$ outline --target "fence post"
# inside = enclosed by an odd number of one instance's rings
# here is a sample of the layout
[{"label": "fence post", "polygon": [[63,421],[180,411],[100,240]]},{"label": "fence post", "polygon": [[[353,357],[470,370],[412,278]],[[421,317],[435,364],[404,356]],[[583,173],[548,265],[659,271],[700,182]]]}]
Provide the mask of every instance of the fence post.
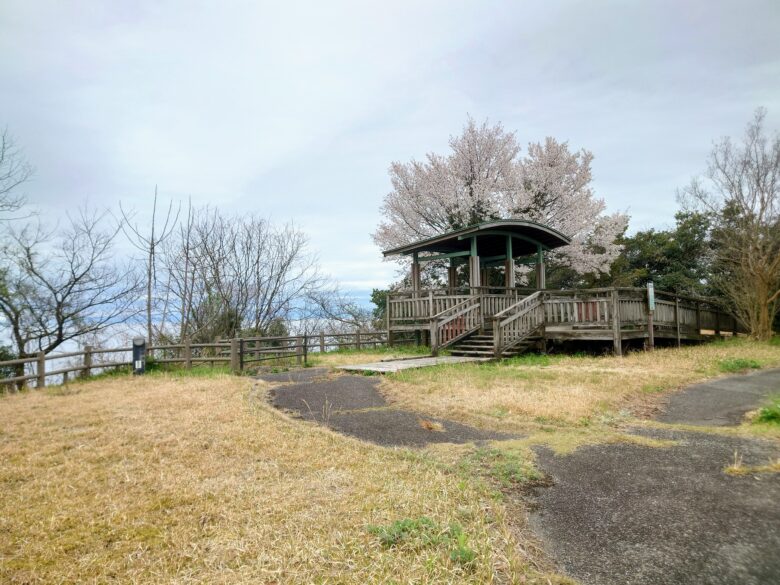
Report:
[{"label": "fence post", "polygon": [[715,307],[715,336],[719,338],[720,338],[721,334],[720,327],[720,309],[719,307]]},{"label": "fence post", "polygon": [[239,339],[239,370],[243,372],[244,366],[244,356],[245,340],[243,339]]},{"label": "fence post", "polygon": [[494,353],[494,357],[499,358],[501,355],[502,337],[500,326],[500,318],[494,316],[492,317],[493,325],[493,337],[494,345],[493,349]]},{"label": "fence post", "polygon": [[308,334],[303,335],[303,362],[305,366],[307,364],[308,356]]},{"label": "fence post", "polygon": [[82,371],[81,377],[85,378],[89,378],[91,376],[92,358],[92,346],[88,345],[84,347],[83,364],[84,368]]},{"label": "fence post", "polygon": [[431,353],[434,357],[438,355],[438,343],[437,326],[437,322],[435,319],[431,321],[429,334],[430,340]]},{"label": "fence post", "polygon": [[701,305],[700,301],[696,301],[696,333],[698,338],[701,338]]},{"label": "fence post", "polygon": [[240,373],[239,354],[239,340],[236,338],[232,338],[230,341],[230,359],[231,369],[233,373]]},{"label": "fence post", "polygon": [[619,310],[619,297],[617,289],[612,289],[612,305],[613,321],[612,325],[613,329],[613,350],[616,356],[622,356],[622,343],[621,328]]},{"label": "fence post", "polygon": [[675,295],[675,306],[674,310],[675,318],[676,332],[677,348],[681,347],[680,319],[679,314],[679,297]]},{"label": "fence post", "polygon": [[302,337],[299,336],[295,338],[296,342],[296,362],[298,366],[302,365],[303,359],[303,350]]},{"label": "fence post", "polygon": [[326,349],[325,344],[325,335],[323,331],[320,331],[319,336],[319,341],[320,353],[325,353]]},{"label": "fence post", "polygon": [[184,345],[184,357],[185,369],[192,369],[192,350],[190,338],[186,338]]},{"label": "fence post", "polygon": [[391,298],[389,291],[386,295],[385,317],[387,333],[386,347],[393,347],[393,342],[391,330],[391,306],[390,304]]},{"label": "fence post", "polygon": [[361,349],[361,331],[359,327],[356,331],[356,349],[359,350]]},{"label": "fence post", "polygon": [[39,351],[37,355],[37,368],[36,372],[37,376],[37,388],[41,388],[45,387],[45,383],[46,377],[45,371],[46,367],[45,362],[45,354],[43,351]]}]

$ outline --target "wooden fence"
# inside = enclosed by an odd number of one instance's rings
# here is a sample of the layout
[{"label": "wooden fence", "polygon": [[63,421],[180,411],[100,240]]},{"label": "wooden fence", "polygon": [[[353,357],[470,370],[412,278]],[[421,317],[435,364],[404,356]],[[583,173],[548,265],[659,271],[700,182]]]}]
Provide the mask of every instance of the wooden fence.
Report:
[{"label": "wooden fence", "polygon": [[[364,331],[358,330],[352,333],[319,333],[298,336],[238,338],[207,343],[189,343],[146,346],[147,367],[153,364],[176,364],[186,369],[204,365],[225,365],[238,374],[254,365],[260,365],[265,362],[302,366],[306,364],[309,353],[323,353],[345,349],[366,349],[387,345],[387,331]],[[0,388],[9,385],[24,385],[33,380],[36,387],[45,387],[47,377],[60,376],[66,381],[71,374],[80,377],[88,377],[94,373],[132,365],[132,347],[108,348],[96,348],[85,345],[84,350],[47,355],[40,351],[36,356],[0,361],[0,369],[17,369],[24,373],[13,376],[0,378]],[[51,365],[59,360],[71,360],[70,364],[57,363],[52,369]]]}]

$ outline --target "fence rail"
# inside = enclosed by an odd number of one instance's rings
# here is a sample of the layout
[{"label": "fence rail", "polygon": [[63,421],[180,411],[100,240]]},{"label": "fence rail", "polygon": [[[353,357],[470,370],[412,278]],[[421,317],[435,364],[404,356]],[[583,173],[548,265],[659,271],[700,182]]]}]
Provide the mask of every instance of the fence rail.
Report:
[{"label": "fence rail", "polygon": [[[347,333],[322,332],[297,336],[257,337],[240,338],[203,343],[159,344],[146,347],[147,363],[179,364],[188,369],[206,364],[229,364],[231,370],[239,374],[249,366],[271,361],[291,361],[300,366],[307,364],[308,353],[324,353],[335,350],[376,348],[387,344],[387,331],[357,331]],[[95,372],[132,365],[133,361],[113,354],[132,354],[132,347],[100,348],[85,346],[83,350],[52,354],[40,352],[35,355],[0,362],[0,368],[7,370],[16,370],[15,375],[0,378],[0,390],[4,386],[25,384],[34,379],[36,387],[45,387],[47,377],[62,376],[67,380],[69,373],[87,378]],[[57,360],[75,360],[79,363],[54,364]]]}]

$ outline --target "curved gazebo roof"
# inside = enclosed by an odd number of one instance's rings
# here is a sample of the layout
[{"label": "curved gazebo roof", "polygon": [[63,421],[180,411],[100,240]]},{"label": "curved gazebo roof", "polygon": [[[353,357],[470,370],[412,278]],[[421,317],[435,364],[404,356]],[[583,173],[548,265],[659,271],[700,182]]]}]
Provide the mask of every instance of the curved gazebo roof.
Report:
[{"label": "curved gazebo roof", "polygon": [[548,250],[568,245],[572,240],[558,231],[548,226],[525,220],[494,220],[476,224],[457,230],[384,251],[383,256],[415,254],[423,252],[438,255],[465,255],[473,252],[472,244],[478,243],[480,256],[495,256],[506,254],[508,237],[512,240],[512,257],[518,257],[537,253],[540,249]]}]

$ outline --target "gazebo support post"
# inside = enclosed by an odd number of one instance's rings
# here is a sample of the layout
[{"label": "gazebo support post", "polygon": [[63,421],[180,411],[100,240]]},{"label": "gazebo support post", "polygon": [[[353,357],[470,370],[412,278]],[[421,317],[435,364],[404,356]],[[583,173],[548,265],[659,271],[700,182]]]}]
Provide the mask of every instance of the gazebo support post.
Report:
[{"label": "gazebo support post", "polygon": [[421,282],[420,265],[417,252],[414,252],[411,272],[412,288],[415,294],[419,294],[421,289]]},{"label": "gazebo support post", "polygon": [[506,249],[505,272],[505,287],[510,288],[515,288],[515,275],[512,245],[512,236],[506,236]]},{"label": "gazebo support post", "polygon": [[[477,237],[471,237],[471,253],[469,257],[469,271],[470,287],[473,289],[481,287],[481,269],[480,260],[478,254],[477,241]],[[474,292],[472,289],[472,295]]]},{"label": "gazebo support post", "polygon": [[546,288],[546,275],[543,249],[540,244],[537,248],[536,278],[536,287],[538,290],[542,290]]},{"label": "gazebo support post", "polygon": [[457,287],[457,270],[455,262],[455,258],[450,258],[450,261],[448,269],[448,294],[454,295]]}]

